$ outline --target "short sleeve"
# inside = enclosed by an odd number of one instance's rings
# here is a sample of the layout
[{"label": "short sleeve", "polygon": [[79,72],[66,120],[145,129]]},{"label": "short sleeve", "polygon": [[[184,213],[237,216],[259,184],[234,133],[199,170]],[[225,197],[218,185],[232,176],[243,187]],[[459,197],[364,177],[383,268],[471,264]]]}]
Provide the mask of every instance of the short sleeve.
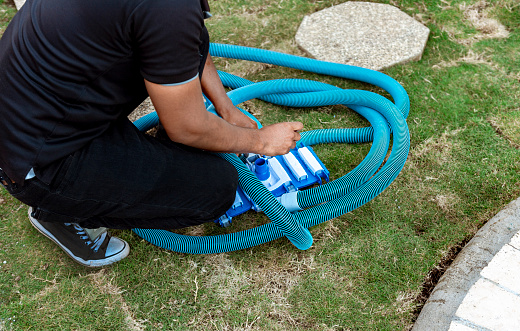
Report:
[{"label": "short sleeve", "polygon": [[197,75],[201,56],[199,52],[199,47],[201,43],[201,34],[204,26],[203,15],[199,1],[187,0],[144,0],[134,11],[131,18],[130,27],[140,65],[140,71],[144,78],[154,83],[161,84],[171,84],[183,82],[193,78]]}]

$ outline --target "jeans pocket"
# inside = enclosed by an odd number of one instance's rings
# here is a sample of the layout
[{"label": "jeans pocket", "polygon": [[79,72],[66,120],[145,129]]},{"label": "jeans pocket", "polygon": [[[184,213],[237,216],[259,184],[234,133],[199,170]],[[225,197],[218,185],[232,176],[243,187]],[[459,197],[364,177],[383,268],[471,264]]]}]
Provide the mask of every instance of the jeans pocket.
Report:
[{"label": "jeans pocket", "polygon": [[71,154],[64,159],[59,166],[54,177],[50,183],[49,186],[52,192],[60,193],[63,189],[63,188],[67,186],[70,181],[70,178],[73,177],[74,168],[73,165],[74,158],[74,154]]}]

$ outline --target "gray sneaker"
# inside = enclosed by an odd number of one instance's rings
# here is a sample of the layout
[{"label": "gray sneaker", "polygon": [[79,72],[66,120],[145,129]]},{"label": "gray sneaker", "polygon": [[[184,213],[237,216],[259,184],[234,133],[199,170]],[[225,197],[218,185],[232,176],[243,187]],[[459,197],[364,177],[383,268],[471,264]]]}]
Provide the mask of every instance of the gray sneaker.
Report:
[{"label": "gray sneaker", "polygon": [[117,237],[111,237],[106,230],[97,233],[95,238],[91,238],[87,230],[76,223],[63,223],[45,222],[35,219],[32,214],[32,208],[29,208],[29,220],[34,227],[45,236],[53,241],[69,255],[73,260],[82,265],[89,267],[99,267],[108,265],[121,260],[129,254],[130,249],[127,242]]}]

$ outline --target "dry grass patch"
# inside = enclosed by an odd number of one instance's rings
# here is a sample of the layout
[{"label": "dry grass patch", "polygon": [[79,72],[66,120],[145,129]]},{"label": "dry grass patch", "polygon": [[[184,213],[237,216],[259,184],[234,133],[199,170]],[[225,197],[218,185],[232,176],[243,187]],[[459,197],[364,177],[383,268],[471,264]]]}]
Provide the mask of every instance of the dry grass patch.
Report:
[{"label": "dry grass patch", "polygon": [[[270,255],[275,257],[255,260],[254,268],[250,269],[248,264],[243,265],[241,260],[232,259],[228,253],[202,256],[202,260],[196,261],[190,261],[191,267],[188,273],[193,275],[186,281],[194,284],[193,303],[193,308],[208,301],[215,303],[209,308],[202,310],[197,310],[186,325],[191,328],[209,330],[286,330],[306,324],[292,312],[293,306],[289,298],[294,288],[298,286],[302,275],[317,268],[313,255],[284,254],[274,249]],[[240,315],[246,317],[237,319],[227,315],[231,311],[235,313],[240,310]],[[196,277],[192,272],[198,273]]]},{"label": "dry grass patch", "polygon": [[466,44],[472,44],[472,43],[483,39],[506,38],[509,36],[508,30],[496,19],[489,17],[490,11],[493,7],[484,0],[482,0],[472,5],[468,5],[465,3],[461,4],[459,8],[464,14],[465,19],[471,23],[479,32],[470,39],[460,40],[461,43]]},{"label": "dry grass patch", "polygon": [[[277,67],[274,65],[244,60],[237,60],[221,58],[214,58],[217,68],[217,69],[242,77],[246,77],[258,74],[266,70]],[[294,40],[284,41],[276,43],[271,42],[269,38],[267,37],[260,48],[282,53],[300,56],[305,56],[305,54],[298,46]]]},{"label": "dry grass patch", "polygon": [[399,292],[396,294],[396,298],[393,304],[387,308],[382,313],[382,315],[389,315],[396,314],[402,317],[400,322],[401,330],[412,330],[413,322],[408,319],[409,312],[414,310],[416,306],[416,302],[415,301],[418,294],[414,291],[408,291],[406,292]]},{"label": "dry grass patch", "polygon": [[455,212],[455,208],[460,201],[460,197],[459,199],[455,194],[451,193],[447,193],[445,194],[439,194],[437,195],[433,198],[430,200],[434,201],[441,210],[448,214]]},{"label": "dry grass patch", "polygon": [[393,305],[397,312],[400,313],[406,313],[412,310],[413,310],[414,302],[417,293],[413,292],[398,292],[397,295],[395,303]]},{"label": "dry grass patch", "polygon": [[227,254],[217,254],[213,255],[204,256],[204,265],[208,270],[210,274],[205,282],[204,286],[215,291],[217,298],[220,302],[232,302],[236,300],[243,289],[249,286],[251,281],[248,276],[240,267],[236,267],[231,259],[229,259]]},{"label": "dry grass patch", "polygon": [[[496,19],[492,17],[493,10],[500,7],[509,8],[507,3],[494,3],[493,5],[484,0],[481,0],[473,4],[468,4],[465,2],[459,5],[458,9],[462,15],[462,23],[469,23],[470,27],[474,28],[477,32],[470,33],[469,36],[462,31],[464,29],[460,25],[456,25],[458,22],[446,22],[441,26],[441,30],[448,34],[450,40],[462,45],[470,46],[479,41],[487,39],[492,39],[509,38],[509,32],[505,26]],[[457,10],[451,6],[442,7],[443,10]]]},{"label": "dry grass patch", "polygon": [[122,296],[123,290],[112,282],[115,276],[109,278],[105,269],[102,269],[98,272],[89,274],[86,276],[91,282],[94,286],[95,289],[100,291],[100,293],[109,295],[115,299],[112,303],[116,303],[116,307],[111,307],[116,309],[120,308],[121,312],[124,314],[124,318],[129,331],[137,331],[144,330],[144,326],[138,321],[133,317],[133,314],[130,308],[125,301]]},{"label": "dry grass patch", "polygon": [[[325,258],[318,258],[310,250],[307,254],[293,253],[289,256],[282,259],[264,260],[262,264],[258,266],[256,270],[251,276],[251,280],[260,293],[266,295],[267,299],[262,302],[262,310],[261,314],[266,316],[271,322],[271,329],[284,330],[291,329],[298,330],[302,329],[317,330],[334,330],[323,324],[316,323],[312,315],[302,310],[302,302],[310,299],[299,295],[303,291],[314,300],[322,302],[322,291],[329,288],[330,282],[342,285],[334,288],[341,291],[338,295],[352,295],[353,281],[343,273],[330,266]],[[308,292],[308,287],[310,283],[314,284],[315,291]],[[334,308],[343,312],[347,307],[341,305]]]},{"label": "dry grass patch", "polygon": [[483,53],[476,53],[470,49],[467,54],[457,59],[449,61],[442,61],[437,64],[432,66],[432,68],[437,69],[457,66],[461,63],[473,64],[474,65],[479,65],[481,64],[489,66],[494,69],[499,70],[501,69],[489,59],[490,57]]},{"label": "dry grass patch", "polygon": [[202,224],[201,225],[189,227],[185,229],[185,233],[184,234],[188,236],[204,236],[205,234],[205,226],[206,225]]},{"label": "dry grass patch", "polygon": [[520,72],[516,72],[514,71],[509,73],[508,72],[507,77],[512,79],[518,82],[519,84],[520,82]]},{"label": "dry grass patch", "polygon": [[410,159],[414,160],[418,160],[423,158],[427,158],[439,165],[442,165],[451,162],[452,153],[452,149],[458,145],[454,138],[466,129],[460,128],[455,130],[447,130],[438,137],[430,137],[410,151]]},{"label": "dry grass patch", "polygon": [[22,295],[21,300],[24,301],[38,301],[50,295],[55,292],[59,289],[59,285],[55,277],[53,280],[42,279],[31,274],[28,275],[35,280],[49,283],[51,285],[46,285],[42,290],[33,295],[29,297]]},{"label": "dry grass patch", "polygon": [[[99,329],[113,329],[140,330],[144,329],[132,317],[128,308],[121,297],[120,291],[105,274],[103,270],[97,273],[84,276],[77,276],[64,273],[59,270],[52,278],[43,276],[38,277],[30,273],[22,280],[24,287],[20,288],[21,294],[17,302],[10,305],[17,318],[17,329],[24,330],[28,329],[49,330],[69,330],[86,329],[93,325]],[[40,287],[39,291],[33,292],[33,290]]]},{"label": "dry grass patch", "polygon": [[504,114],[500,117],[492,117],[487,120],[495,130],[497,134],[509,142],[511,146],[520,149],[520,108],[508,114]]},{"label": "dry grass patch", "polygon": [[216,62],[217,69],[224,71],[228,73],[236,75],[240,77],[247,77],[248,75],[252,75],[262,71],[269,68],[273,67],[272,65],[242,60],[239,61],[230,59],[218,59],[214,61]]},{"label": "dry grass patch", "polygon": [[334,221],[340,221],[346,222],[343,217],[339,219],[337,218],[325,222],[319,226],[314,227],[312,230],[313,240],[313,244],[314,248],[318,250],[324,246],[335,241],[342,232],[334,223]]}]

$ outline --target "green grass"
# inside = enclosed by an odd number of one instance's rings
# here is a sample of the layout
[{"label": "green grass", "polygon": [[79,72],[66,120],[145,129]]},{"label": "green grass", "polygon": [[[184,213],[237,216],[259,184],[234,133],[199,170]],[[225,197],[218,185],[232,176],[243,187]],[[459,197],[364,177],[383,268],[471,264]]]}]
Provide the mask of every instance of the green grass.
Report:
[{"label": "green grass", "polygon": [[16,13],[16,9],[14,5],[6,3],[6,1],[2,0],[0,0],[0,36],[2,35],[6,28],[12,17]]},{"label": "green grass", "polygon": [[[520,7],[515,0],[488,0],[485,6],[476,7],[477,0],[424,0],[376,1],[393,4],[427,25],[431,32],[422,60],[391,68],[384,72],[401,82],[410,95],[411,109],[408,120],[411,136],[411,148],[407,163],[396,181],[379,196],[360,208],[311,229],[315,243],[308,251],[299,251],[284,239],[233,253],[199,256],[169,252],[146,243],[130,231],[113,231],[131,244],[132,250],[128,258],[114,266],[93,270],[73,264],[67,256],[29,225],[24,206],[0,189],[0,329],[29,330],[77,329],[84,330],[140,329],[191,330],[407,330],[413,323],[416,300],[426,275],[452,248],[471,236],[500,209],[520,195],[520,101],[520,58]],[[303,56],[293,37],[303,16],[344,1],[262,0],[242,1],[222,0],[211,3],[214,16],[207,24],[213,41],[270,49]],[[275,106],[254,100],[243,105],[265,124],[288,119],[304,121],[306,129],[366,126],[366,121],[342,106],[296,109]],[[218,59],[216,66],[254,81],[290,77],[315,79],[345,88],[378,89],[354,82],[252,63]],[[335,179],[354,168],[368,152],[371,144],[351,145],[329,144],[315,148]],[[188,234],[215,234],[241,230],[267,221],[264,216],[251,212],[237,218],[232,229],[221,229],[210,224],[182,231]],[[497,19],[509,32],[507,38],[493,37],[468,19],[471,10],[479,10],[480,16]],[[0,0],[0,35],[15,12],[12,5]]]}]

